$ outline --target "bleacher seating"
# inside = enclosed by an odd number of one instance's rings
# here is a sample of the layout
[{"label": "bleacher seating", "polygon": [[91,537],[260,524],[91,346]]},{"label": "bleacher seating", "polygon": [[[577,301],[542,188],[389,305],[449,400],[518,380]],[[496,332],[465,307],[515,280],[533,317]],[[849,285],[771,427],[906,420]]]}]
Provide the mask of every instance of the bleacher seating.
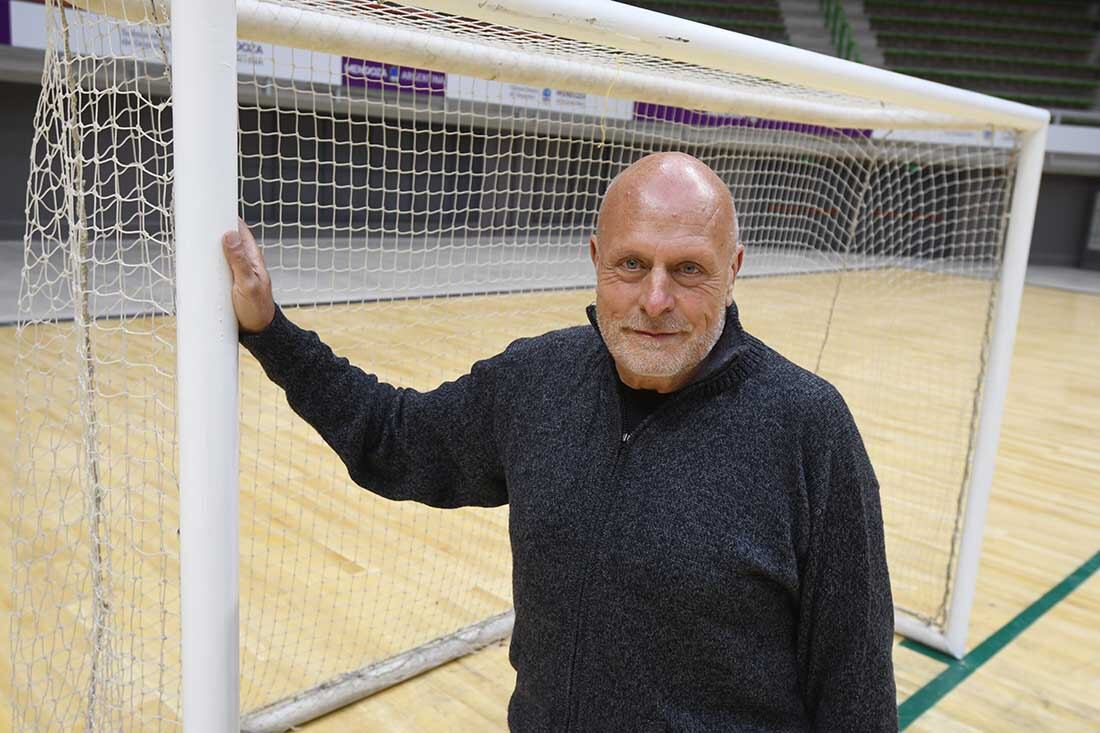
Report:
[{"label": "bleacher seating", "polygon": [[[889,69],[1038,106],[1073,109],[1100,108],[1100,5],[1094,0],[864,0],[863,7]],[[628,4],[784,43],[790,42],[778,0],[628,0]]]},{"label": "bleacher seating", "polygon": [[1100,84],[1100,64],[1097,60],[1097,37],[1100,21],[1089,9],[1094,3],[1075,0],[864,0],[864,7],[889,69],[1039,106],[1081,109],[1097,106],[1097,91]]},{"label": "bleacher seating", "polygon": [[746,34],[784,43],[789,41],[782,14],[777,0],[744,0],[738,1],[714,0],[625,0],[627,4]]}]

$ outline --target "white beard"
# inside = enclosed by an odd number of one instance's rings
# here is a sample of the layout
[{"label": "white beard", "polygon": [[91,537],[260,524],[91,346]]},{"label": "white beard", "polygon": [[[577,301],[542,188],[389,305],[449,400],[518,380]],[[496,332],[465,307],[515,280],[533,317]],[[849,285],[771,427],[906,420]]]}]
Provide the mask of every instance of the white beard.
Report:
[{"label": "white beard", "polygon": [[725,321],[725,308],[721,309],[717,318],[706,331],[674,346],[664,346],[655,342],[647,342],[629,334],[628,329],[661,332],[686,331],[691,325],[676,317],[653,320],[640,313],[633,317],[617,320],[603,314],[597,297],[597,318],[604,341],[618,366],[633,374],[646,377],[667,378],[683,374],[699,365],[709,353],[723,332]]}]

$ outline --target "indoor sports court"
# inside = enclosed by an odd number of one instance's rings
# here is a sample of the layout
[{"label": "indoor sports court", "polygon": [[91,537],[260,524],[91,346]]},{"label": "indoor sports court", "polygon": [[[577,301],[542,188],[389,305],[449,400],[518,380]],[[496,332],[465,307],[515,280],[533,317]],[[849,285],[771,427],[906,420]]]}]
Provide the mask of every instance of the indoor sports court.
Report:
[{"label": "indoor sports court", "polygon": [[[893,654],[900,729],[916,731],[1090,731],[1100,719],[1100,496],[1100,66],[1100,25],[1094,4],[1062,2],[1051,17],[1090,31],[1078,61],[1057,61],[1093,84],[1085,109],[1012,90],[968,87],[972,77],[944,72],[909,85],[883,69],[919,76],[886,52],[881,63],[856,55],[869,34],[888,53],[901,17],[933,39],[965,26],[994,34],[978,0],[937,4],[936,16],[918,3],[636,3],[590,3],[598,32],[573,17],[577,2],[540,15],[531,3],[361,3],[350,0],[237,0],[235,114],[210,139],[181,136],[182,100],[219,98],[213,80],[183,90],[198,34],[164,4],[129,0],[66,5],[0,0],[11,28],[0,64],[25,69],[0,87],[23,102],[26,145],[2,153],[22,165],[14,217],[0,244],[0,431],[11,452],[3,463],[7,635],[0,730],[190,731],[189,679],[231,680],[242,731],[504,731],[516,674],[508,660],[513,584],[507,507],[442,509],[385,500],[354,484],[338,458],[242,348],[234,364],[235,319],[216,283],[225,273],[189,269],[183,242],[217,246],[224,216],[195,203],[220,186],[259,240],[283,312],[355,364],[396,386],[429,391],[520,339],[587,323],[585,308],[596,300],[589,240],[606,186],[627,165],[650,152],[686,151],[711,167],[731,190],[746,257],[733,292],[745,330],[840,389],[858,424],[879,482],[896,626]],[[232,515],[212,479],[193,482],[180,443],[234,457]],[[220,425],[204,415],[227,383],[240,398]],[[800,53],[809,17],[821,25],[825,57]],[[231,666],[205,656],[218,638],[240,657]],[[226,175],[178,174],[183,154],[201,174],[207,155]],[[1009,2],[1024,23],[1041,3]],[[219,576],[187,575],[202,562]],[[198,529],[190,516],[224,520]],[[211,153],[235,145],[236,158]]]}]

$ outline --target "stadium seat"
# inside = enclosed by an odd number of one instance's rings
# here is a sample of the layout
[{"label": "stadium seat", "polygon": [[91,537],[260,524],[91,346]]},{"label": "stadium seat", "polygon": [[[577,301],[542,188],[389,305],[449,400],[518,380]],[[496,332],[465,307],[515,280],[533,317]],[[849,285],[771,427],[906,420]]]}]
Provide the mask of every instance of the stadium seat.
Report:
[{"label": "stadium seat", "polygon": [[1097,33],[1100,23],[1089,3],[1069,0],[1036,2],[1031,0],[934,0],[917,2],[900,0],[865,0],[863,5],[889,68],[900,72],[1040,106],[1084,109],[1096,106],[1100,66],[1096,59]]}]

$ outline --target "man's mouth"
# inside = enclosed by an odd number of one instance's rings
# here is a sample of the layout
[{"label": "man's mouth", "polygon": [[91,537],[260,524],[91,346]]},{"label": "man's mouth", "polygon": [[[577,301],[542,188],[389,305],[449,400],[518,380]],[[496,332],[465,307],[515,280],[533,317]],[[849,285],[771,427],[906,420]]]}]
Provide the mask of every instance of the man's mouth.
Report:
[{"label": "man's mouth", "polygon": [[680,334],[680,331],[666,332],[632,329],[633,333],[642,337],[659,341],[668,340]]}]

